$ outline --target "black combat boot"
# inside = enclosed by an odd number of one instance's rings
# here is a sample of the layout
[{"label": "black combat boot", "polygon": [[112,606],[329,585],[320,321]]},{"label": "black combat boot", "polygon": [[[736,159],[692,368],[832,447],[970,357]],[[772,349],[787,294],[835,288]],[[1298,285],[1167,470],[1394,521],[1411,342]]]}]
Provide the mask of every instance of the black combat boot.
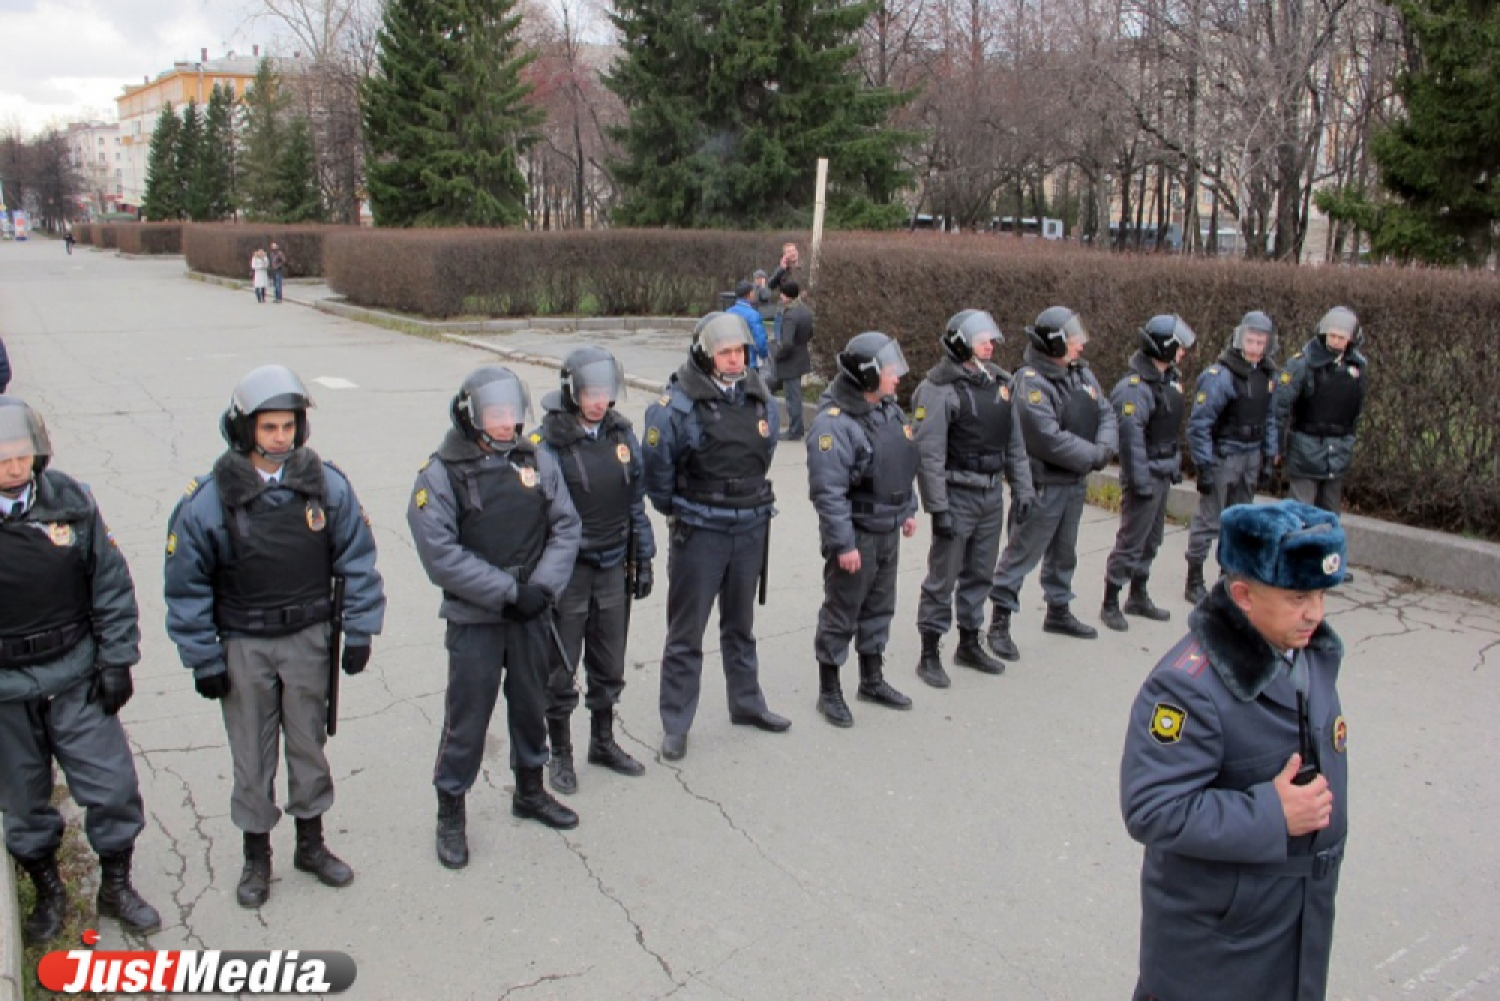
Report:
[{"label": "black combat boot", "polygon": [[997,606],[993,609],[992,622],[987,637],[990,648],[996,657],[1008,661],[1015,661],[1019,659],[1019,652],[1010,635],[1010,625],[1011,613]]},{"label": "black combat boot", "polygon": [[830,664],[819,663],[820,682],[817,709],[832,725],[845,728],[854,726],[854,719],[842,692],[839,677],[839,666]]},{"label": "black combat boot", "polygon": [[31,879],[35,893],[35,902],[24,923],[23,936],[26,946],[33,946],[50,941],[61,933],[66,916],[67,894],[58,869],[55,852],[33,858],[15,857]]},{"label": "black combat boot", "polygon": [[883,677],[883,658],[881,654],[859,654],[860,681],[857,691],[857,697],[861,700],[900,710],[909,710],[912,705],[911,699],[892,687]]},{"label": "black combat boot", "polygon": [[294,857],[294,868],[314,874],[325,885],[339,889],[348,885],[354,880],[354,873],[348,865],[327,849],[324,839],[322,816],[310,818],[296,818],[296,847]]},{"label": "black combat boot", "polygon": [[1130,592],[1123,608],[1125,614],[1163,622],[1170,620],[1170,612],[1155,605],[1147,590],[1148,579],[1144,577],[1132,578]]},{"label": "black combat boot", "polygon": [[1189,561],[1183,598],[1195,606],[1207,596],[1207,590],[1204,577],[1203,562]]},{"label": "black combat boot", "polygon": [[258,833],[244,832],[243,837],[243,851],[245,861],[237,888],[237,902],[244,908],[260,908],[269,897],[272,852],[269,833]]},{"label": "black combat boot", "polygon": [[142,935],[150,934],[160,929],[161,919],[158,911],[142,898],[131,883],[132,847],[121,851],[100,856],[101,880],[96,899],[96,907],[99,915],[118,919],[127,931]]},{"label": "black combat boot", "polygon": [[464,796],[447,794],[439,790],[437,794],[438,800],[438,816],[436,834],[436,850],[440,864],[450,869],[462,869],[469,863],[469,853],[466,838],[466,809]]},{"label": "black combat boot", "polygon": [[935,688],[946,688],[950,686],[950,680],[944,668],[940,654],[940,634],[931,632],[922,632],[920,636],[922,645],[921,655],[916,670],[917,675],[922,681]]},{"label": "black combat boot", "polygon": [[959,643],[955,653],[955,664],[997,676],[1005,671],[1005,664],[989,654],[980,642],[978,630],[961,630]]},{"label": "black combat boot", "polygon": [[551,754],[548,764],[549,779],[553,790],[561,794],[571,794],[577,792],[577,781],[573,758],[573,749],[571,743],[571,717],[557,719],[549,717],[547,721],[548,736]]},{"label": "black combat boot", "polygon": [[576,828],[579,822],[579,815],[548,794],[543,785],[541,767],[516,768],[516,786],[512,801],[512,814],[521,819],[533,819],[553,829],[566,830]]},{"label": "black combat boot", "polygon": [[621,748],[616,742],[613,732],[614,713],[612,708],[591,711],[591,737],[587,758],[590,764],[600,765],[624,776],[636,777],[644,774],[644,766]]},{"label": "black combat boot", "polygon": [[1097,631],[1076,618],[1071,612],[1068,605],[1049,605],[1043,624],[1043,631],[1084,639],[1097,639]]},{"label": "black combat boot", "polygon": [[1128,631],[1129,626],[1120,607],[1119,598],[1122,586],[1106,581],[1105,594],[1101,608],[1101,621],[1110,629],[1120,632]]}]

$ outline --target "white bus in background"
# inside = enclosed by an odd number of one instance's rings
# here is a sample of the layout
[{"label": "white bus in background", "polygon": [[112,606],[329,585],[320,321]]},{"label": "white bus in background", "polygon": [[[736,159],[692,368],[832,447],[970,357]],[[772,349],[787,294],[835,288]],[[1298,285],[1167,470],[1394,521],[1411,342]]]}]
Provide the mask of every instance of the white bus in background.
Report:
[{"label": "white bus in background", "polygon": [[[1060,240],[1064,238],[1064,224],[1061,219],[1048,217],[1023,217],[1020,221],[1021,233],[1023,237],[1039,237],[1046,240]],[[992,218],[988,227],[990,232],[1012,235],[1016,232],[1015,218],[1010,216]]]}]

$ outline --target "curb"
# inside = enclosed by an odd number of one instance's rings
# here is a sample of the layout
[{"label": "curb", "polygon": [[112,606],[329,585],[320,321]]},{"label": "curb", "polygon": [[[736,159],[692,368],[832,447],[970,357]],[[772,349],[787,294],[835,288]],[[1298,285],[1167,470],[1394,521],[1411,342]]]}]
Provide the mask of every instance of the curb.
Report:
[{"label": "curb", "polygon": [[0,861],[0,1001],[21,1001],[24,995],[22,975],[22,966],[24,955],[21,939],[21,918],[15,883],[14,865],[7,853]]}]

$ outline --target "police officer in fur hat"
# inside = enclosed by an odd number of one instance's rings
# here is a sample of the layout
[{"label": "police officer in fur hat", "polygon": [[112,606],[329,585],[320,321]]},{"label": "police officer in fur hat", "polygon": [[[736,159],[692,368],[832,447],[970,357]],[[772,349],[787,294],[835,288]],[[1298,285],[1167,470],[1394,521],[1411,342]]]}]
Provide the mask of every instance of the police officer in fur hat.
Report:
[{"label": "police officer in fur hat", "polygon": [[1221,518],[1219,557],[1224,575],[1188,618],[1189,633],[1153,668],[1132,709],[1121,765],[1121,805],[1128,833],[1145,846],[1137,999],[1255,1001],[1271,998],[1321,999],[1325,996],[1339,872],[1347,830],[1347,728],[1336,687],[1344,647],[1325,619],[1325,593],[1345,580],[1346,544],[1337,516],[1295,501],[1233,506]]},{"label": "police officer in fur hat", "polygon": [[1297,500],[1334,512],[1340,511],[1343,481],[1352,463],[1356,432],[1368,383],[1368,360],[1360,349],[1362,338],[1358,317],[1347,307],[1334,307],[1319,322],[1316,335],[1289,361],[1279,378],[1273,401],[1277,424],[1287,435],[1284,461],[1290,494]]},{"label": "police officer in fur hat", "polygon": [[275,799],[279,735],[284,737],[288,785],[286,809],[296,820],[294,867],[335,888],[349,885],[354,871],[325,846],[322,818],[335,799],[332,774],[325,754],[333,578],[345,580],[343,672],[354,676],[364,670],[371,657],[371,638],[380,633],[386,604],[373,535],[347,477],[308,448],[310,396],[298,375],[282,365],[255,368],[238,383],[219,425],[228,446],[208,474],[192,481],[170,518],[165,564],[167,629],[202,698],[219,701],[234,767],[231,820],[243,833],[244,864],[236,894],[240,906],[258,909],[270,895],[271,833],[283,813]]}]

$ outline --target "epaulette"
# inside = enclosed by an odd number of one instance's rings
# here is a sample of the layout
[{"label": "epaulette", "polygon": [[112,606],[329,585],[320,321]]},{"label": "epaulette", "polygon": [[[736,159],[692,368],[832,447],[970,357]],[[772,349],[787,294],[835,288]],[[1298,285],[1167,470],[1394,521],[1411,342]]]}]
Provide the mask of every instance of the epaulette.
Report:
[{"label": "epaulette", "polygon": [[1208,368],[1206,374],[1215,375],[1219,374],[1221,370],[1219,366],[1215,365]]},{"label": "epaulette", "polygon": [[841,408],[837,406],[833,406],[828,408],[826,412],[830,417],[838,417],[842,412]]},{"label": "epaulette", "polygon": [[189,482],[184,491],[184,497],[191,498],[201,486],[200,481],[193,477]]},{"label": "epaulette", "polygon": [[1138,374],[1129,376],[1129,385],[1135,386],[1140,384],[1141,378]]}]

